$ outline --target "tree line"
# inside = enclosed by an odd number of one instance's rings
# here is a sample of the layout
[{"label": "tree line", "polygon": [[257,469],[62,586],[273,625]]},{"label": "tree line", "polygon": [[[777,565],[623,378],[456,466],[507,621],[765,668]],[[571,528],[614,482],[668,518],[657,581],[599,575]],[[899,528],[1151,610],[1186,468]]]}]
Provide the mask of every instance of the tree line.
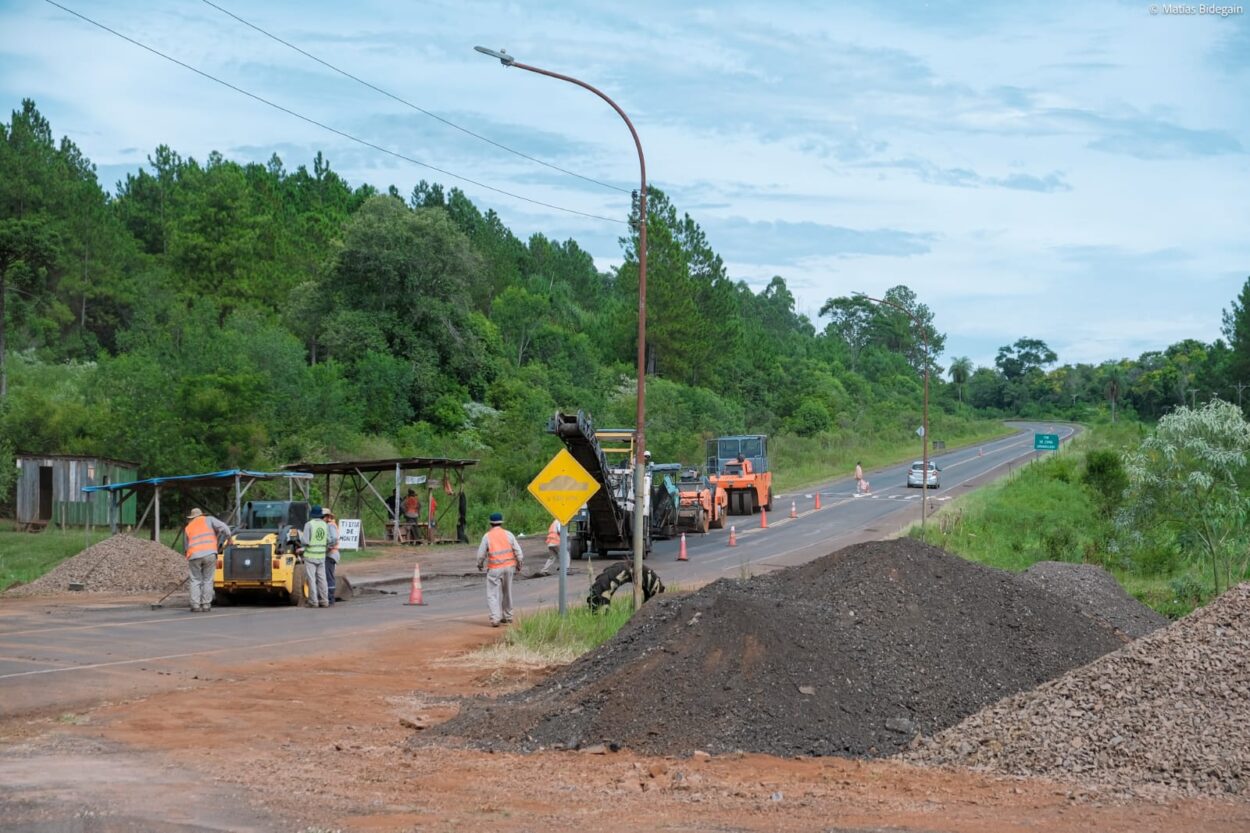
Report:
[{"label": "tree line", "polygon": [[[493,210],[481,211],[461,190],[423,181],[409,193],[348,184],[321,154],[292,170],[275,154],[266,164],[234,162],[215,152],[201,162],[162,145],[110,191],[101,186],[94,165],[26,100],[0,130],[0,502],[9,497],[13,452],[84,453],[141,461],[145,475],[203,471],[232,466],[265,468],[300,459],[420,454],[482,458],[474,485],[482,500],[518,501],[529,478],[556,446],[542,429],[556,408],[588,410],[600,424],[632,424],[638,273],[636,207],[622,241],[623,264],[604,272],[575,240],[519,239]],[[995,368],[974,368],[962,358],[940,366],[945,340],[927,306],[905,285],[885,296],[905,312],[848,295],[829,299],[814,321],[796,311],[795,298],[780,275],[759,291],[732,277],[697,223],[657,188],[648,194],[648,437],[658,459],[700,460],[703,437],[749,430],[785,438],[906,440],[914,429],[925,362],[932,374],[934,421],[954,427],[1001,415],[1070,414],[1076,405],[1156,417],[1191,387],[1225,389],[1250,363],[1249,284],[1228,315],[1226,343],[1187,341],[1137,360],[1053,368],[1058,358],[1042,342],[1025,338],[1001,349]],[[927,359],[911,316],[922,322],[930,349]]]}]

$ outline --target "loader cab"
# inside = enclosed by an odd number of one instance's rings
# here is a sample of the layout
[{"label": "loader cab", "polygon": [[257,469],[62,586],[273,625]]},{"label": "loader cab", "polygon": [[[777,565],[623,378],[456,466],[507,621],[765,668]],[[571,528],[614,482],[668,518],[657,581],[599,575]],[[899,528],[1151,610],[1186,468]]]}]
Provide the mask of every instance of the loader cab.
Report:
[{"label": "loader cab", "polygon": [[303,501],[249,501],[244,505],[242,529],[253,531],[277,531],[285,527],[295,527],[301,529],[308,521],[310,510],[310,503]]},{"label": "loader cab", "polygon": [[763,435],[742,435],[717,438],[707,441],[707,470],[709,475],[762,473],[769,471],[767,452],[767,437]]}]

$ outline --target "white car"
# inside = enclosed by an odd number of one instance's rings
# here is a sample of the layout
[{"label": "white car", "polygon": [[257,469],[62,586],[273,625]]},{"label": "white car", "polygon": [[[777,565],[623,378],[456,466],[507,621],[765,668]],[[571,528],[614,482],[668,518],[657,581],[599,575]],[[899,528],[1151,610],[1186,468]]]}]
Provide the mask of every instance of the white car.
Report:
[{"label": "white car", "polygon": [[930,460],[927,481],[927,485],[924,481],[924,461],[914,461],[908,474],[907,483],[907,488],[921,488],[926,486],[930,488],[940,488],[940,469],[934,461]]}]

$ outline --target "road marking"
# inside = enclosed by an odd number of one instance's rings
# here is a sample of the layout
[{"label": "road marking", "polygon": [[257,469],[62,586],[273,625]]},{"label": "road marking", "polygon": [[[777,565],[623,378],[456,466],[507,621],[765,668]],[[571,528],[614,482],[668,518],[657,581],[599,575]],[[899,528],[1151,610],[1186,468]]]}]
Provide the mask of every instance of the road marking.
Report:
[{"label": "road marking", "polygon": [[18,631],[0,631],[0,640],[11,636],[48,633],[63,631],[92,630],[103,628],[120,627],[148,624],[178,624],[247,615],[259,615],[270,611],[265,609],[253,609],[229,613],[211,614],[207,616],[192,617],[189,610],[186,617],[153,617],[149,619],[110,623],[100,623],[92,625],[64,626],[56,626]]},{"label": "road marking", "polygon": [[[22,677],[76,671],[82,671],[154,662],[198,656],[204,656],[226,652],[234,652],[243,649],[254,650],[287,646],[318,641],[325,642],[338,639],[392,629],[412,622],[393,621],[386,624],[352,631],[339,631],[302,638],[247,645],[236,645],[206,650],[82,665],[78,665],[11,673],[0,675],[0,680]],[[464,613],[432,617],[422,617],[420,621],[425,622],[449,621],[466,618]],[[197,621],[203,621],[204,616]]]}]

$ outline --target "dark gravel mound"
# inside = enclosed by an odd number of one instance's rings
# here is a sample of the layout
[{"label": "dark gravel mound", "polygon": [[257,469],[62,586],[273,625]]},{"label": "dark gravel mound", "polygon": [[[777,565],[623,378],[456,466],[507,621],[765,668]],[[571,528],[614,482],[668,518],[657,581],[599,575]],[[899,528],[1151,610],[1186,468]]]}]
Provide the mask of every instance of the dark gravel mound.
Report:
[{"label": "dark gravel mound", "polygon": [[1169,624],[1168,619],[1130,596],[1110,573],[1095,565],[1048,561],[1044,561],[1033,565],[1018,576],[1023,579],[1074,603],[1084,613],[1105,622],[1133,638],[1141,637]]},{"label": "dark gravel mound", "polygon": [[1228,591],[1206,607],[1119,650],[1045,684],[1002,701],[918,745],[906,758],[917,763],[964,765],[1004,774],[1048,777],[1103,785],[1137,795],[1161,797],[1176,794],[1250,798],[1250,586],[1248,582]]},{"label": "dark gravel mound", "polygon": [[424,734],[462,739],[489,748],[579,747],[603,742],[657,755],[742,750],[775,754],[873,756],[894,754],[919,734],[932,734],[1007,696],[1035,686],[1120,647],[1125,638],[1051,594],[1016,580],[1011,574],[976,565],[919,542],[903,539],[852,546],[803,566],[742,582],[723,579],[688,596],[652,601],[615,638],[532,689],[492,701],[469,703],[458,717]]}]

